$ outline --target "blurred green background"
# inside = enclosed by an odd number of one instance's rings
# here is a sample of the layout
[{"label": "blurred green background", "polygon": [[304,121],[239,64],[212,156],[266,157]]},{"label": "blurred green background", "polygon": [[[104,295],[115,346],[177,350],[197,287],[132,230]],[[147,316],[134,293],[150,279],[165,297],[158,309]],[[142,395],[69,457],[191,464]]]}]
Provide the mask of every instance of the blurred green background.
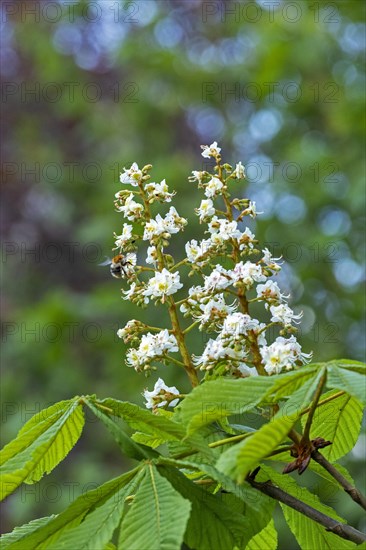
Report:
[{"label": "blurred green background", "polygon": [[[201,234],[193,209],[202,200],[194,185],[186,181],[191,171],[206,168],[198,146],[218,140],[227,163],[241,161],[247,166],[247,183],[237,193],[257,201],[258,210],[265,212],[250,226],[262,243],[286,260],[279,282],[292,296],[291,306],[304,311],[300,340],[305,352],[313,350],[316,362],[341,357],[364,360],[364,231],[363,96],[365,80],[363,62],[365,43],[364,5],[362,1],[304,2],[271,1],[203,2],[198,0],[61,2],[2,2],[2,105],[3,111],[2,202],[2,352],[3,444],[9,441],[32,414],[51,403],[79,394],[96,393],[142,404],[141,390],[152,387],[158,375],[183,390],[189,389],[181,373],[173,369],[161,370],[149,380],[124,366],[124,346],[115,334],[131,317],[161,323],[161,313],[156,309],[142,311],[120,299],[120,283],[110,277],[108,269],[97,266],[113,248],[113,231],[120,232],[124,220],[113,208],[114,193],[120,189],[119,173],[124,165],[153,163],[153,180],[165,179],[178,192],[174,203],[180,214],[193,220],[184,234],[184,242]],[[73,498],[127,468],[111,440],[91,417],[87,421],[86,434],[62,466],[36,486],[24,487],[6,501],[3,531],[40,515],[59,512]],[[366,526],[348,499],[310,478],[311,485],[358,527]],[[365,484],[359,467],[362,453],[360,444],[345,460],[360,485]],[[280,548],[298,548],[291,534],[281,531]],[[172,240],[175,254],[182,254],[182,241]],[[203,347],[202,337],[196,337],[194,352]]]}]

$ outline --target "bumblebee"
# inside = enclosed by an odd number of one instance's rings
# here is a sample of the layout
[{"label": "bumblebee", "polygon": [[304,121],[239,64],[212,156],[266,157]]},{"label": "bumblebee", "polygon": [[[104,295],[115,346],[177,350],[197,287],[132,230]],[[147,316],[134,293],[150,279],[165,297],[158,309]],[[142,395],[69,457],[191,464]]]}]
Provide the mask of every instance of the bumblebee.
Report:
[{"label": "bumblebee", "polygon": [[100,264],[101,266],[110,265],[110,272],[113,277],[118,278],[127,278],[133,273],[133,269],[136,264],[136,255],[132,253],[125,254],[127,255],[120,254],[115,256],[111,259],[108,259]]}]

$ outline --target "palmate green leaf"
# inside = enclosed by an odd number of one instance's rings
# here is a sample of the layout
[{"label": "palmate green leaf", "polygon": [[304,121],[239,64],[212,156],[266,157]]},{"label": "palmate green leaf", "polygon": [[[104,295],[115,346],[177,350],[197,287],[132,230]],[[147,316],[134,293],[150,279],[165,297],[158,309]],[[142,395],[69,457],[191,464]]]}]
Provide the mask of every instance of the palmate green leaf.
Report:
[{"label": "palmate green leaf", "polygon": [[22,482],[33,483],[39,480],[44,474],[52,471],[67,455],[79,439],[85,422],[82,406],[79,402],[79,398],[71,400],[60,415],[56,414],[51,415],[53,423],[49,424],[48,420],[42,422],[42,431],[39,430],[37,424],[32,425],[28,430],[21,430],[20,434],[16,439],[3,449],[2,456],[2,465],[0,469],[1,479],[1,500],[12,493]]},{"label": "palmate green leaf", "polygon": [[131,439],[131,438],[115,420],[109,416],[107,412],[98,408],[93,402],[88,399],[85,399],[85,403],[92,411],[106,426],[111,433],[123,452],[126,455],[137,460],[142,460],[159,456],[160,455],[149,448],[139,444]]},{"label": "palmate green leaf", "polygon": [[234,414],[239,414],[252,409],[260,402],[274,383],[274,379],[269,377],[251,377],[240,380],[226,379],[221,378],[217,380],[205,382],[193,390],[175,410],[174,418],[187,425],[187,433],[190,434],[202,427],[215,421]]},{"label": "palmate green leaf", "polygon": [[184,537],[184,541],[188,547],[197,550],[206,550],[219,549],[231,550],[235,548],[244,549],[250,537],[250,529],[248,525],[248,521],[242,514],[237,512],[226,505],[220,494],[216,495],[211,494],[201,487],[195,484],[188,479],[176,469],[161,465],[158,471],[165,477],[166,477],[176,490],[185,498],[190,500],[192,504],[192,510]]},{"label": "palmate green leaf", "polygon": [[133,441],[134,441],[139,444],[150,447],[153,449],[157,448],[159,446],[163,443],[164,443],[164,438],[155,437],[151,435],[140,432],[135,432],[131,437]]},{"label": "palmate green leaf", "polygon": [[296,422],[302,409],[311,402],[315,391],[325,371],[324,368],[315,371],[315,376],[307,379],[303,384],[290,398],[283,406],[270,423],[265,424],[257,431],[252,435],[225,451],[220,457],[216,465],[217,468],[234,479],[239,483],[243,482],[248,473],[263,459],[265,458],[280,445]]},{"label": "palmate green leaf", "polygon": [[19,431],[16,438],[7,444],[0,452],[0,465],[2,465],[8,460],[28,447],[38,436],[44,432],[66,413],[77,398],[76,396],[74,399],[59,402],[35,414]]},{"label": "palmate green leaf", "polygon": [[358,372],[339,367],[335,365],[331,365],[328,369],[327,387],[342,390],[356,398],[365,405],[366,403],[366,378],[365,374],[361,374]]},{"label": "palmate green leaf", "polygon": [[145,466],[144,476],[129,510],[123,519],[121,527],[118,548],[132,550],[152,549],[157,550],[180,550],[191,508],[190,502],[181,496],[164,477],[160,475],[156,467],[150,463]]},{"label": "palmate green leaf", "polygon": [[109,410],[111,415],[115,415],[124,419],[131,427],[147,434],[151,434],[155,437],[160,438],[160,442],[173,441],[180,441],[184,440],[190,447],[199,451],[204,454],[207,458],[211,458],[213,454],[211,450],[203,439],[197,434],[187,437],[185,427],[166,416],[154,415],[152,412],[130,403],[108,398],[94,403],[101,405]]},{"label": "palmate green leaf", "polygon": [[[165,438],[156,434],[155,435],[144,433],[142,431],[138,431],[131,435],[132,439],[138,443],[145,445],[154,449],[159,446],[166,442]],[[162,416],[171,420],[173,416],[173,412],[166,410],[162,408],[158,408],[154,413],[158,416]],[[170,443],[173,441],[171,439]]]},{"label": "palmate green leaf", "polygon": [[307,382],[316,378],[323,364],[315,364],[295,371],[269,377],[251,377],[239,380],[222,379],[206,382],[193,390],[175,410],[174,418],[188,426],[187,432],[192,433],[203,426],[235,414],[239,414],[251,410],[260,404],[276,402],[280,399],[292,394]]},{"label": "palmate green leaf", "polygon": [[[354,543],[345,540],[332,533],[326,531],[325,527],[307,517],[284,504],[280,503],[286,520],[290,528],[297,540],[300,546],[304,550],[328,550],[332,549],[343,550],[358,548]],[[268,466],[263,466],[259,474],[256,479],[259,481],[266,481],[269,479],[276,485],[291,495],[319,511],[334,519],[343,523],[347,523],[333,509],[320,502],[319,498],[304,487],[298,485],[292,477],[283,475],[277,472]]]},{"label": "palmate green leaf", "polygon": [[317,376],[320,370],[324,372],[324,363],[315,363],[317,364],[312,364],[305,367],[302,367],[295,371],[290,371],[279,375],[275,377],[275,381],[271,389],[271,396],[274,402],[276,402],[280,399],[286,397],[291,396],[304,385],[304,384]]},{"label": "palmate green leaf", "polygon": [[355,549],[359,546],[349,541],[345,540],[330,532],[327,532],[324,527],[291,508],[281,503],[281,506],[287,523],[297,540],[302,550],[311,550],[315,549],[320,550],[328,550],[332,549],[343,550]]},{"label": "palmate green leaf", "polygon": [[[310,431],[310,439],[321,437],[332,442],[333,444],[321,450],[321,453],[329,460],[333,462],[348,453],[354,446],[358,438],[361,427],[363,412],[363,408],[360,402],[346,393],[333,400],[317,408],[315,412]],[[332,391],[323,395],[322,398],[327,398],[338,392]],[[308,414],[302,416],[302,425],[305,426],[308,416]]]},{"label": "palmate green leaf", "polygon": [[[6,547],[10,550],[47,550],[52,545],[56,543],[63,533],[77,527],[87,516],[91,512],[104,504],[125,487],[129,487],[132,493],[135,487],[134,483],[138,483],[139,477],[139,468],[136,469],[111,480],[97,488],[78,497],[71,505],[58,515],[53,518],[50,518],[48,522],[30,531],[25,530],[21,537],[17,537],[17,541]],[[15,531],[5,536],[10,538]]]},{"label": "palmate green leaf", "polygon": [[27,524],[17,527],[10,533],[4,534],[0,537],[0,550],[6,550],[14,543],[28,535],[32,533],[36,530],[50,522],[52,519],[56,518],[56,514],[51,516],[49,516],[33,520]]},{"label": "palmate green leaf", "polygon": [[242,505],[240,512],[248,521],[246,530],[248,537],[252,537],[264,528],[270,521],[275,504],[275,500],[272,499],[254,489],[247,483],[245,483],[239,486],[229,477],[219,471],[213,466],[203,463],[197,463],[195,456],[194,461],[190,460],[177,460],[166,458],[160,458],[159,463],[185,470],[200,473],[202,478],[211,479],[218,482],[218,486],[226,491],[220,496],[225,500],[230,493],[238,500],[240,500]]},{"label": "palmate green leaf", "polygon": [[135,492],[137,486],[143,476],[142,472],[116,491],[106,500],[101,504],[97,503],[97,508],[88,514],[79,525],[67,529],[55,540],[51,544],[48,540],[47,550],[59,550],[63,549],[68,550],[93,550],[105,547],[110,541],[116,528],[120,524],[125,506],[125,501],[126,497]]},{"label": "palmate green leaf", "polygon": [[366,376],[366,363],[358,361],[346,359],[336,359],[338,360],[333,360],[327,363],[327,366],[336,366],[343,369],[353,372],[357,372]]},{"label": "palmate green leaf", "polygon": [[241,442],[231,447],[220,456],[216,465],[217,469],[231,477],[239,483],[242,483],[249,472],[264,458],[275,449],[286,438],[289,431],[296,422],[298,416],[296,413],[288,416],[280,416],[276,415],[272,421],[264,425],[255,433]]},{"label": "palmate green leaf", "polygon": [[277,415],[277,416],[290,417],[300,414],[312,401],[316,390],[326,372],[325,366],[314,372],[314,377],[303,379],[303,383],[300,388],[297,389],[283,405]]},{"label": "palmate green leaf", "polygon": [[245,550],[276,550],[278,542],[278,535],[274,523],[273,518],[266,526],[266,527],[254,536],[249,542]]}]

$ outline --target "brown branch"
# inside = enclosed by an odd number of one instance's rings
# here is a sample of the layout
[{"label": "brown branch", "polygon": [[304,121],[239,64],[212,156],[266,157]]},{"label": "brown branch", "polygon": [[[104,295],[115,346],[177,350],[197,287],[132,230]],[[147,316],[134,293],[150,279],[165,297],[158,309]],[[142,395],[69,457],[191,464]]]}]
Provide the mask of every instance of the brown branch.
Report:
[{"label": "brown branch", "polygon": [[246,479],[252,487],[278,501],[279,501],[325,527],[327,532],[328,531],[342,538],[353,542],[359,544],[366,541],[366,536],[365,534],[346,524],[341,523],[299,500],[272,484],[272,481],[262,482],[257,482],[250,476]]},{"label": "brown branch", "polygon": [[326,470],[341,486],[348,495],[358,504],[364,509],[366,510],[366,497],[354,486],[319,452],[317,450],[312,453],[312,458]]}]

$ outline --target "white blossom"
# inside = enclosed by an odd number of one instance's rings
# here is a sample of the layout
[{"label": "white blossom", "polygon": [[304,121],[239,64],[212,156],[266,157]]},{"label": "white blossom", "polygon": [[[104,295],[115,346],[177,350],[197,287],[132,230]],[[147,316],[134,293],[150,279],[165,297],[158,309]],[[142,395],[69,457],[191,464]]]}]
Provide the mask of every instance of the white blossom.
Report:
[{"label": "white blossom", "polygon": [[126,335],[126,330],[125,328],[121,328],[117,330],[117,335],[120,339],[124,339],[124,338]]},{"label": "white blossom", "polygon": [[164,221],[165,226],[167,231],[172,234],[175,233],[184,228],[184,226],[188,223],[186,219],[180,216],[176,210],[175,207],[171,206],[168,213],[166,215]]},{"label": "white blossom", "polygon": [[189,288],[188,293],[189,291],[189,296],[184,303],[180,305],[180,310],[182,313],[186,313],[191,310],[199,308],[201,301],[205,296],[204,290],[202,286],[194,286]]},{"label": "white blossom", "polygon": [[211,322],[215,322],[225,318],[229,314],[236,310],[236,304],[232,304],[230,305],[226,304],[223,294],[216,294],[205,303],[199,303],[200,312],[194,315],[195,318],[201,322],[201,325]]},{"label": "white blossom", "polygon": [[286,326],[290,326],[293,320],[297,324],[301,321],[299,321],[302,317],[302,312],[296,315],[290,307],[286,304],[281,304],[277,305],[270,305],[270,311],[272,315],[271,322],[279,322]]},{"label": "white blossom", "polygon": [[123,226],[121,235],[115,235],[116,240],[115,241],[115,249],[122,249],[132,238],[132,229],[133,229],[132,225],[126,224],[123,225]]},{"label": "white blossom", "polygon": [[135,161],[129,169],[124,168],[124,173],[120,173],[120,182],[124,184],[130,184],[133,186],[137,186],[143,175],[136,162]]},{"label": "white blossom", "polygon": [[177,405],[180,399],[167,400],[172,395],[180,395],[179,390],[174,386],[169,388],[160,377],[155,384],[153,391],[144,390],[143,395],[146,401],[145,406],[149,409],[156,407],[163,407],[167,405],[173,407]]},{"label": "white blossom", "polygon": [[173,334],[169,334],[169,330],[165,329],[155,334],[154,338],[155,342],[155,346],[156,351],[160,351],[160,353],[167,352],[178,352],[178,346],[176,338]]},{"label": "white blossom", "polygon": [[150,279],[147,288],[141,293],[146,297],[151,296],[155,298],[164,298],[177,292],[183,286],[180,281],[180,277],[178,272],[174,273],[170,273],[165,267],[161,272],[157,272],[155,276]]},{"label": "white blossom", "polygon": [[244,377],[254,376],[258,376],[258,373],[255,367],[249,367],[247,364],[243,363],[238,363],[240,364],[236,367],[243,376]]},{"label": "white blossom", "polygon": [[279,337],[269,346],[263,346],[260,350],[264,363],[264,368],[269,374],[278,373],[284,368],[287,370],[291,370],[296,362],[297,361],[304,363],[308,362],[311,358],[312,354],[306,354],[301,352],[301,346],[293,335],[286,340],[284,337]]},{"label": "white blossom", "polygon": [[235,283],[243,283],[248,289],[256,282],[260,282],[265,281],[266,277],[263,273],[261,266],[258,265],[249,261],[245,262],[247,263],[240,262],[235,265],[234,269],[230,271],[230,275]]},{"label": "white blossom", "polygon": [[256,289],[257,291],[257,296],[259,299],[263,299],[269,302],[281,302],[284,300],[289,298],[289,295],[282,294],[278,285],[275,281],[271,280],[267,280],[264,284],[259,284]]},{"label": "white blossom", "polygon": [[204,158],[216,157],[220,153],[221,149],[218,145],[216,141],[215,141],[209,146],[205,145],[200,147],[203,149],[203,152],[201,153]]},{"label": "white blossom", "polygon": [[213,176],[209,182],[205,185],[205,195],[209,198],[213,197],[219,194],[220,194],[221,190],[223,189],[224,185],[221,180],[217,177]]},{"label": "white blossom", "polygon": [[143,206],[135,201],[134,200],[134,196],[132,192],[125,200],[123,205],[117,206],[117,210],[122,212],[127,219],[133,221],[141,217],[141,213],[143,212]]},{"label": "white blossom", "polygon": [[165,202],[170,202],[175,193],[169,193],[168,186],[164,178],[160,183],[151,182],[145,185],[145,190],[148,195],[149,201],[156,199]]},{"label": "white blossom", "polygon": [[192,173],[193,175],[188,177],[189,181],[193,182],[196,181],[200,184],[202,183],[203,176],[204,177],[207,173],[204,171],[192,171]]},{"label": "white blossom", "polygon": [[263,256],[261,260],[261,262],[268,266],[271,269],[275,271],[280,271],[281,267],[279,263],[278,263],[281,259],[283,257],[273,258],[273,257],[270,251],[266,248],[264,248],[263,251]]},{"label": "white blossom", "polygon": [[213,368],[215,363],[220,360],[225,359],[230,359],[235,361],[239,361],[246,357],[242,350],[239,351],[229,347],[225,347],[222,341],[219,338],[215,340],[211,338],[207,343],[202,356],[194,356],[193,359],[194,364],[199,365],[201,370]]},{"label": "white blossom", "polygon": [[249,201],[249,205],[243,212],[243,214],[248,215],[254,219],[257,215],[264,213],[262,212],[258,212],[256,208],[256,202],[254,201]]},{"label": "white blossom", "polygon": [[187,220],[181,217],[180,217],[178,213],[174,207],[170,207],[169,211],[163,219],[159,213],[155,219],[150,219],[145,225],[143,240],[151,240],[153,237],[165,234],[168,236],[177,233],[187,224]]},{"label": "white blossom", "polygon": [[245,248],[253,249],[254,247],[255,236],[253,232],[247,227],[246,227],[245,231],[241,233],[240,237],[238,238],[239,248],[241,251]]},{"label": "white blossom", "polygon": [[209,276],[204,276],[204,289],[209,291],[220,290],[224,289],[231,285],[232,282],[229,271],[225,270],[219,263]]},{"label": "white blossom", "polygon": [[[141,290],[136,290],[136,282],[132,282],[130,285],[130,286],[129,290],[125,291],[122,291],[123,297],[123,299],[133,301],[133,299],[138,297],[141,293]],[[149,299],[145,299],[146,304],[148,300]]]},{"label": "white blossom", "polygon": [[126,362],[127,366],[134,368],[137,371],[141,370],[144,364],[143,357],[139,351],[140,350],[138,350],[134,348],[130,348],[126,353]]},{"label": "white blossom", "polygon": [[207,218],[212,217],[215,213],[215,209],[213,205],[213,201],[210,199],[205,199],[203,200],[202,200],[199,208],[195,209],[196,212],[199,216],[200,221],[202,221]]},{"label": "white blossom", "polygon": [[260,324],[258,320],[251,317],[247,314],[244,314],[240,312],[236,312],[227,316],[223,324],[221,332],[221,338],[230,337],[238,337],[247,335],[249,330],[259,330],[265,326]]},{"label": "white blossom", "polygon": [[118,329],[117,334],[117,336],[125,341],[125,343],[126,343],[128,339],[129,339],[139,331],[143,325],[141,322],[134,319],[130,320],[129,320],[123,328]]},{"label": "white blossom", "polygon": [[164,356],[166,352],[175,352],[179,350],[175,336],[165,329],[155,334],[149,333],[142,335],[139,346],[138,348],[131,348],[127,351],[126,358],[127,364],[137,370],[143,370],[144,366],[149,364],[154,359]]},{"label": "white blossom", "polygon": [[194,239],[186,243],[185,248],[188,261],[192,263],[197,263],[198,266],[203,262],[199,262],[200,258],[207,253],[211,246],[210,240],[203,240],[198,243],[195,239]]},{"label": "white blossom", "polygon": [[150,219],[145,225],[143,237],[143,240],[151,240],[153,237],[158,236],[164,233],[166,233],[166,229],[163,218],[160,214],[158,214],[155,219]]},{"label": "white blossom", "polygon": [[257,319],[250,317],[250,315],[239,312],[234,312],[226,317],[221,328],[220,337],[223,341],[231,343],[239,342],[248,336],[249,331],[252,331],[256,336],[258,345],[266,346],[265,330],[266,326],[264,323],[260,323]]},{"label": "white blossom", "polygon": [[147,250],[147,254],[146,263],[156,265],[158,260],[157,257],[157,250],[155,246],[149,246]]},{"label": "white blossom", "polygon": [[241,162],[240,160],[240,162],[236,164],[235,171],[235,176],[237,179],[241,179],[245,178],[245,169]]},{"label": "white blossom", "polygon": [[225,219],[221,219],[216,216],[214,216],[208,225],[208,229],[212,236],[213,241],[215,242],[215,237],[218,237],[219,240],[225,241],[231,238],[237,239],[241,237],[241,233],[237,226],[237,222],[235,220],[231,221]]}]

